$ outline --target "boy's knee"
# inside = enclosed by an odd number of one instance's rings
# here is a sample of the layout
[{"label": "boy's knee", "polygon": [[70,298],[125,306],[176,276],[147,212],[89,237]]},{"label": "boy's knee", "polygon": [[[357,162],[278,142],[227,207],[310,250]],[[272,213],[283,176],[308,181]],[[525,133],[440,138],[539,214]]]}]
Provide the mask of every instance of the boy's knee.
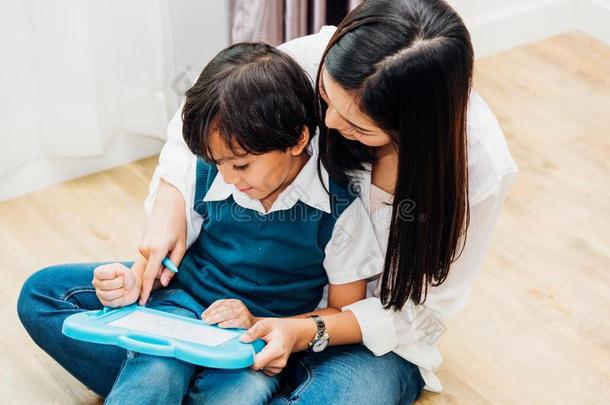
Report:
[{"label": "boy's knee", "polygon": [[125,365],[125,369],[130,370],[135,373],[146,376],[145,381],[162,381],[165,385],[164,389],[169,390],[174,390],[178,392],[185,392],[194,372],[195,366],[175,358],[169,357],[154,356],[145,354],[133,353],[131,358],[127,360],[128,364]]},{"label": "boy's knee", "polygon": [[[233,370],[217,370],[209,369],[203,371],[202,375],[195,380],[193,389],[190,395],[193,403],[203,402],[210,404],[238,403],[243,405],[254,404],[267,403],[279,389],[279,379],[276,377],[270,377],[261,372],[254,371],[249,369]],[[203,401],[198,398],[203,398]]]}]

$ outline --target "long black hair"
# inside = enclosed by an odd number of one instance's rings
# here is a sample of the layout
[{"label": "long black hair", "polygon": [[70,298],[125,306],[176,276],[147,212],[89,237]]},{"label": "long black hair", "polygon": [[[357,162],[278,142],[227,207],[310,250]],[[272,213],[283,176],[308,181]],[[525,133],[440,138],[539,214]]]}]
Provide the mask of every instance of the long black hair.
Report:
[{"label": "long black hair", "polygon": [[229,148],[239,145],[246,153],[261,154],[275,150],[284,151],[298,144],[306,127],[311,137],[315,132],[318,119],[315,106],[315,94],[309,78],[302,68],[288,55],[269,45],[262,43],[237,43],[221,51],[206,65],[195,84],[186,93],[186,98],[182,113],[183,125],[183,136],[188,147],[195,154],[215,163],[210,148],[209,133],[216,129]]},{"label": "long black hair", "polygon": [[[401,309],[409,299],[418,304],[425,301],[429,285],[440,285],[446,279],[450,265],[461,254],[469,220],[466,127],[467,104],[472,81],[473,51],[468,31],[458,14],[443,0],[366,0],[343,20],[324,52],[317,79],[317,97],[320,108],[325,109],[326,105],[319,93],[320,72],[324,69],[344,89],[355,94],[358,107],[389,135],[398,153],[397,181],[395,186],[392,218],[380,294],[385,308]],[[320,159],[332,177],[345,182],[349,181],[348,171],[365,168],[364,163],[375,163],[374,150],[358,142],[347,140],[333,130],[327,129],[322,121],[320,140]]]}]

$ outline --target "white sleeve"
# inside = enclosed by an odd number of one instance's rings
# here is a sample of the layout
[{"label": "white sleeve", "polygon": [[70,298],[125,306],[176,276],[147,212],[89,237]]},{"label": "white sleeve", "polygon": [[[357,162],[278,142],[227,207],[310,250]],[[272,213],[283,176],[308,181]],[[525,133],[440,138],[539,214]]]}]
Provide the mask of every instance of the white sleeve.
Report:
[{"label": "white sleeve", "polygon": [[511,172],[504,175],[494,193],[475,206],[471,207],[470,220],[466,242],[462,254],[451,266],[447,279],[439,286],[429,288],[427,298],[423,305],[415,305],[409,301],[401,311],[385,310],[378,297],[371,297],[342,308],[343,311],[351,310],[358,321],[362,332],[363,342],[375,355],[379,356],[418,341],[427,340],[432,344],[444,331],[443,322],[454,315],[464,306],[489,246],[495,225],[510,184],[517,172]]},{"label": "white sleeve", "polygon": [[191,167],[191,160],[194,156],[184,141],[182,134],[182,119],[181,115],[183,106],[183,102],[167,126],[167,140],[160,154],[159,163],[155,170],[149,186],[149,193],[144,203],[145,211],[150,214],[156,198],[161,178],[178,189],[187,202],[187,192],[189,187],[194,187],[194,184],[189,184],[189,174],[188,172]]},{"label": "white sleeve", "polygon": [[185,201],[185,210],[187,221],[187,248],[197,239],[201,226],[201,216],[193,208],[195,185],[196,156],[192,153],[184,141],[182,134],[182,103],[168,125],[167,132],[168,137],[159,157],[159,163],[155,170],[149,185],[149,192],[144,202],[144,208],[147,214],[150,215],[156,199],[161,179],[178,189]]},{"label": "white sleeve", "polygon": [[193,186],[187,187],[186,192],[185,204],[187,228],[186,245],[187,249],[198,239],[203,222],[203,218],[194,208],[195,204],[196,178],[196,173],[197,157],[193,156],[191,160],[187,174],[185,178],[188,184]]},{"label": "white sleeve", "polygon": [[[187,247],[196,239],[201,225],[199,221],[200,216],[189,206],[194,196],[194,166],[192,166],[192,160],[194,156],[184,141],[182,134],[182,111],[184,103],[182,103],[168,125],[167,132],[167,140],[160,154],[159,161],[149,185],[149,192],[144,202],[144,208],[147,214],[150,215],[158,193],[159,184],[161,179],[177,188],[185,200],[187,215]],[[307,72],[313,79],[316,75],[320,59],[328,41],[337,28],[330,26],[325,26],[316,34],[295,39],[277,47],[292,56]]]},{"label": "white sleeve", "polygon": [[278,46],[279,49],[292,57],[306,72],[314,83],[316,77],[320,61],[323,53],[330,39],[336,30],[335,26],[323,26],[318,33],[294,39]]},{"label": "white sleeve", "polygon": [[330,284],[344,284],[372,277],[382,272],[383,268],[384,258],[378,243],[374,229],[367,211],[360,198],[356,198],[344,211],[335,223],[331,238],[325,248],[325,258],[323,262]]}]

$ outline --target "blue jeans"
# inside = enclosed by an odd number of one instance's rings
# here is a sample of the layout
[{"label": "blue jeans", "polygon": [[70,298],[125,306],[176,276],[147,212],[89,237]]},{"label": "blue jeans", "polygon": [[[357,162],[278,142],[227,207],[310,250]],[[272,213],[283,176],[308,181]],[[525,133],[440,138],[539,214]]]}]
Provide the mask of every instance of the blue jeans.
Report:
[{"label": "blue jeans", "polygon": [[[329,348],[321,353],[300,353],[293,355],[281,376],[272,378],[249,369],[223,370],[197,367],[175,359],[132,353],[115,346],[86,343],[65,337],[61,332],[62,323],[67,316],[77,312],[102,308],[91,283],[94,268],[104,263],[55,265],[34,273],[24,284],[18,302],[18,313],[22,323],[34,341],[63,367],[89,388],[102,397],[107,397],[107,402],[136,403],[251,404],[317,404],[324,402],[335,404],[411,404],[421,393],[423,381],[416,366],[393,353],[377,357],[361,345],[351,345]],[[172,283],[168,288],[154,292],[148,306],[189,316],[199,317],[204,308]]]},{"label": "blue jeans", "polygon": [[419,396],[424,386],[424,382],[417,366],[409,362],[392,352],[377,357],[362,344],[330,347],[319,353],[301,352],[292,355],[286,368],[283,372],[283,383],[293,388],[287,392],[283,391],[274,397],[270,404],[274,405],[289,404],[309,405],[326,403],[346,405],[367,405],[412,404]]},{"label": "blue jeans", "polygon": [[[279,389],[279,376],[273,377],[249,369],[225,370],[199,367],[173,358],[152,356],[130,352],[115,346],[86,343],[65,337],[61,332],[62,321],[68,316],[77,312],[102,308],[91,284],[94,268],[102,263],[92,263],[55,266],[44,269],[32,275],[23,286],[18,302],[18,311],[21,321],[34,341],[73,375],[99,395],[106,398],[106,404],[179,404],[183,402],[195,404],[266,404]],[[152,292],[148,307],[198,319],[205,308],[173,283],[168,288]],[[123,263],[128,267],[132,263]]]}]

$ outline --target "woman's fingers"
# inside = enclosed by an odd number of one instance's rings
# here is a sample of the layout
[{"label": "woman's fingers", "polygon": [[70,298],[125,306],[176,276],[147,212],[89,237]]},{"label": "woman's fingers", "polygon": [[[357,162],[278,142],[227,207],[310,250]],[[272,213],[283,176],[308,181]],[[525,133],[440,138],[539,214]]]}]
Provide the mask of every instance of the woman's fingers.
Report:
[{"label": "woman's fingers", "polygon": [[[185,254],[186,250],[184,245],[179,242],[174,247],[170,254],[169,258],[178,268]],[[171,280],[176,274],[166,268],[164,268],[161,275],[160,279],[162,286],[167,286]]]},{"label": "woman's fingers", "polygon": [[263,349],[262,351],[255,355],[255,360],[252,369],[257,370],[263,370],[269,368],[271,369],[276,368],[283,368],[288,357],[285,348],[284,350],[280,344],[275,344],[275,341],[270,341]]},{"label": "woman's fingers", "polygon": [[244,333],[240,338],[241,341],[245,343],[250,343],[260,338],[263,339],[270,332],[271,326],[269,322],[265,319],[262,319],[257,322]]},{"label": "woman's fingers", "polygon": [[143,275],[142,282],[142,288],[140,296],[139,304],[142,305],[146,304],[150,295],[155,280],[161,268],[161,262],[165,257],[167,252],[161,253],[162,251],[155,250],[157,251],[152,251],[150,255],[147,260],[146,267]]},{"label": "woman's fingers", "polygon": [[165,287],[167,287],[175,275],[176,274],[166,268],[164,268],[161,273],[160,280],[161,284]]},{"label": "woman's fingers", "polygon": [[270,377],[278,374],[283,370],[283,366],[282,368],[269,367],[267,367],[261,370],[261,371]]}]

